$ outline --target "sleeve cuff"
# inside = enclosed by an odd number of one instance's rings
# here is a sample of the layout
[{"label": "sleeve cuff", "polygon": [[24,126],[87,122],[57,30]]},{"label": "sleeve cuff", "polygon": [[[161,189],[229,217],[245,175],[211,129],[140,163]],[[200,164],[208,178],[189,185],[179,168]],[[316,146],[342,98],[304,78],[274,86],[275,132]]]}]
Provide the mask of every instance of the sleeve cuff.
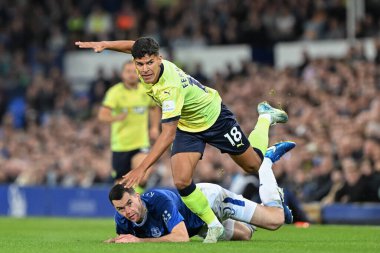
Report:
[{"label": "sleeve cuff", "polygon": [[172,118],[163,119],[162,118],[161,123],[166,123],[178,120],[180,119],[180,114],[179,116],[172,117]]}]

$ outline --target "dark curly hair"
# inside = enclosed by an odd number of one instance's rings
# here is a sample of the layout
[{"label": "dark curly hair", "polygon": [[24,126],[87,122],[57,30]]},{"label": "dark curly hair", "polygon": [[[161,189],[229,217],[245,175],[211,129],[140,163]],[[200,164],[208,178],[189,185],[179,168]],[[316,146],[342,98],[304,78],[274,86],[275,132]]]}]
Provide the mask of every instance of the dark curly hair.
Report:
[{"label": "dark curly hair", "polygon": [[159,53],[159,43],[152,38],[148,37],[142,37],[138,39],[137,39],[134,44],[131,51],[133,58],[141,58],[145,56],[146,55],[150,56],[153,55],[158,55]]}]

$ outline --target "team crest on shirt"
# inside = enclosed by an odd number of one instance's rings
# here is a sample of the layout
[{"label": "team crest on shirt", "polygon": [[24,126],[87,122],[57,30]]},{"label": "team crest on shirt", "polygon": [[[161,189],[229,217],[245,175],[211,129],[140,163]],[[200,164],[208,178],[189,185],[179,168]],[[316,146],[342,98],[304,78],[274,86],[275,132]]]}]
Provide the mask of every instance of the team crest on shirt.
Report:
[{"label": "team crest on shirt", "polygon": [[166,100],[168,101],[163,101],[162,106],[162,111],[165,112],[171,112],[175,110],[175,104],[173,100]]},{"label": "team crest on shirt", "polygon": [[151,228],[151,235],[156,238],[160,237],[161,236],[161,232],[158,227],[155,227]]},{"label": "team crest on shirt", "polygon": [[172,217],[170,213],[169,213],[166,209],[162,215],[163,219],[163,220],[165,223],[166,225],[167,223]]}]

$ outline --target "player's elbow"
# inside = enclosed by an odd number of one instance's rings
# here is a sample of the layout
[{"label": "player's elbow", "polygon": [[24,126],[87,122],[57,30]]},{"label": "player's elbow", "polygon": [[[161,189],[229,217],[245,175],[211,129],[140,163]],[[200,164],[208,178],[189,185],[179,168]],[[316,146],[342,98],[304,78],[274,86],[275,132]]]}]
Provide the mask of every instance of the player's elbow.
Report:
[{"label": "player's elbow", "polygon": [[177,241],[179,242],[189,242],[190,240],[191,239],[187,236],[188,237],[184,237],[180,238],[181,239]]},{"label": "player's elbow", "polygon": [[273,231],[279,229],[284,223],[284,215],[282,209],[279,209],[279,212],[275,213],[272,217],[270,221],[266,224],[266,228]]}]

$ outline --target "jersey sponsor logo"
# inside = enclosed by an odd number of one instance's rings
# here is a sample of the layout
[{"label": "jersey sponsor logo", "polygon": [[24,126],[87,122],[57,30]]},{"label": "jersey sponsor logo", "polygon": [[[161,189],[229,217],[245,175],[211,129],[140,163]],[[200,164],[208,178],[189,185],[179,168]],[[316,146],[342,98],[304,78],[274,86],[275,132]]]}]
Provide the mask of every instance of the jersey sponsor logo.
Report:
[{"label": "jersey sponsor logo", "polygon": [[165,112],[171,112],[175,110],[175,104],[173,100],[169,100],[167,101],[163,101],[162,106],[162,111]]},{"label": "jersey sponsor logo", "polygon": [[155,192],[150,192],[142,194],[147,197],[153,197],[154,193]]},{"label": "jersey sponsor logo", "polygon": [[133,109],[134,113],[139,114],[144,114],[145,110],[146,112],[146,107],[138,106],[140,107],[134,107]]},{"label": "jersey sponsor logo", "polygon": [[167,223],[172,217],[170,213],[169,213],[166,209],[162,215],[163,219],[165,223],[166,225]]},{"label": "jersey sponsor logo", "polygon": [[149,152],[149,148],[141,148],[140,151],[142,153],[148,153]]},{"label": "jersey sponsor logo", "polygon": [[161,236],[161,232],[158,227],[155,227],[151,228],[151,235],[156,238],[160,237]]}]

